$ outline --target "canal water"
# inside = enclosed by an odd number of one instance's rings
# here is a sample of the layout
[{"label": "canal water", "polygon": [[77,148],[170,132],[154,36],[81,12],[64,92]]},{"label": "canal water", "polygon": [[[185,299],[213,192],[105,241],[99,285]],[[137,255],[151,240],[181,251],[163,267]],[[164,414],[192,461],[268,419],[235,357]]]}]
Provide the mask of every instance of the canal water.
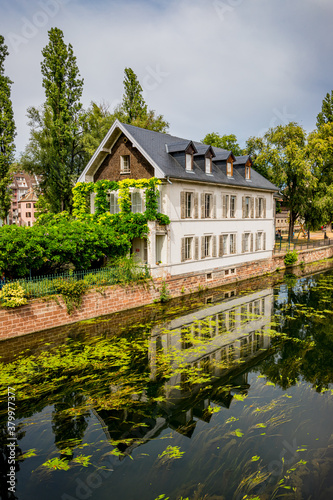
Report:
[{"label": "canal water", "polygon": [[[13,358],[13,343],[2,344],[0,445],[1,499],[36,500],[171,500],[301,499],[328,500],[333,498],[333,308],[333,271],[300,278],[290,275],[273,287],[246,289],[232,288],[170,303],[143,308],[140,315],[128,321],[118,315],[84,323],[66,335],[38,337],[38,345]],[[8,491],[11,453],[16,455],[15,492]],[[8,386],[16,406],[8,427]]]}]

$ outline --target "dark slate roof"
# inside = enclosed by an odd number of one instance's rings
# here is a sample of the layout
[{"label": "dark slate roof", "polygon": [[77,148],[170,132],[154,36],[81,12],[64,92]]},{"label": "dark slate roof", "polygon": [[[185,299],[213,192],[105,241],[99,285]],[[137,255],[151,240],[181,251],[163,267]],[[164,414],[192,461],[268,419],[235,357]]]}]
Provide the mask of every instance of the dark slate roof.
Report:
[{"label": "dark slate roof", "polygon": [[249,155],[245,155],[243,156],[238,156],[236,157],[236,161],[234,162],[234,166],[241,165],[245,165],[246,162],[250,159],[252,163],[251,157]]},{"label": "dark slate roof", "polygon": [[181,141],[170,143],[172,144],[168,144],[166,143],[167,148],[166,148],[168,153],[183,152],[191,145],[195,146],[191,140],[181,140]]},{"label": "dark slate roof", "polygon": [[214,156],[216,154],[213,152],[213,148],[209,145],[199,143],[195,143],[195,147],[197,151],[196,155],[201,156],[205,155],[207,152],[210,148]]},{"label": "dark slate roof", "polygon": [[[252,167],[251,172],[251,180],[245,180],[238,169],[234,169],[232,178],[227,177],[225,167],[219,166],[218,162],[214,163],[215,158],[213,158],[212,169],[212,174],[206,174],[204,168],[200,168],[194,155],[193,172],[188,172],[172,154],[167,153],[167,146],[177,143],[189,144],[192,141],[162,133],[156,132],[126,124],[121,124],[128,132],[140,145],[154,162],[159,166],[165,177],[183,180],[207,182],[214,184],[220,184],[243,187],[252,189],[257,188],[276,192],[278,188],[258,173]],[[213,147],[213,151],[217,157],[228,154],[225,159],[230,155],[230,152],[219,148]],[[202,147],[202,143],[193,141],[195,148]]]}]

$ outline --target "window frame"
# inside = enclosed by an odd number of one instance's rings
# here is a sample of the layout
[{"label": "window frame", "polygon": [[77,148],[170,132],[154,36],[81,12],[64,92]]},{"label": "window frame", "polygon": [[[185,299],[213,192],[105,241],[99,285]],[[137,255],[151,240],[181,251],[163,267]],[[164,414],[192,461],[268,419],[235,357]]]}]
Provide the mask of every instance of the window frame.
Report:
[{"label": "window frame", "polygon": [[192,218],[193,210],[193,192],[187,191],[185,191],[185,219]]},{"label": "window frame", "polygon": [[236,254],[237,253],[236,244],[236,233],[230,233],[229,236],[229,254],[232,255]]},{"label": "window frame", "polygon": [[129,174],[130,172],[130,155],[121,155],[120,158],[120,170],[121,174]]},{"label": "window frame", "polygon": [[185,261],[192,260],[193,258],[193,236],[185,236],[184,239],[184,259]]},{"label": "window frame", "polygon": [[212,158],[208,157],[205,157],[205,173],[207,174],[211,174],[212,172]]},{"label": "window frame", "polygon": [[189,153],[185,153],[185,167],[186,171],[191,172],[193,171],[193,155]]},{"label": "window frame", "polygon": [[233,177],[233,163],[227,161],[226,169],[226,173],[227,177]]},{"label": "window frame", "polygon": [[212,235],[204,235],[204,258],[208,258],[211,257],[212,253]]},{"label": "window frame", "polygon": [[244,235],[244,253],[246,253],[250,252],[250,243],[251,233],[249,232],[245,232]]},{"label": "window frame", "polygon": [[[115,214],[120,212],[120,207],[118,203],[118,193],[116,192],[111,192],[109,195],[109,209],[111,214]],[[115,211],[111,211],[111,200],[113,196],[114,201],[113,203]]]},{"label": "window frame", "polygon": [[249,196],[245,196],[245,218],[250,218],[251,210],[251,197]]},{"label": "window frame", "polygon": [[213,194],[209,193],[204,193],[204,219],[210,219],[212,218],[213,202]]},{"label": "window frame", "polygon": [[[139,191],[132,191],[131,194],[131,212],[134,213],[143,213],[143,202],[142,193]],[[133,207],[138,207],[138,203],[136,200],[136,203],[133,203],[134,198],[136,198],[139,197],[140,199],[140,204],[141,206],[140,210],[137,210],[137,208],[134,212]]]},{"label": "window frame", "polygon": [[230,218],[235,218],[236,214],[236,208],[237,196],[235,195],[230,195],[229,208],[230,214]]}]

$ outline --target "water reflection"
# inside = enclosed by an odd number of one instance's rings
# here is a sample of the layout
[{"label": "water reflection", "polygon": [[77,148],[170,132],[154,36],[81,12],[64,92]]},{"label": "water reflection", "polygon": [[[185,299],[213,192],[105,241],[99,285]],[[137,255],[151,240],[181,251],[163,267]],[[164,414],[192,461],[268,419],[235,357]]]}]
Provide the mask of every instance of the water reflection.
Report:
[{"label": "water reflection", "polygon": [[[25,356],[23,362],[2,367],[3,383],[16,386],[19,396],[16,417],[22,428],[17,436],[20,449],[17,470],[18,499],[79,500],[78,483],[88,499],[109,500],[111,490],[114,498],[129,500],[154,500],[163,494],[173,500],[181,498],[216,500],[236,500],[246,498],[276,498],[283,493],[289,498],[331,498],[333,465],[331,429],[332,407],[331,386],[333,378],[333,341],[331,323],[331,306],[333,295],[333,274],[328,273],[250,293],[243,293],[238,289],[205,295],[192,301],[169,305],[163,308],[145,308],[130,326],[122,316],[115,316],[71,329],[70,336],[57,337],[57,346],[44,344],[33,350],[37,356]],[[4,403],[1,413],[0,465],[6,465],[6,407]],[[85,480],[96,472],[101,473],[97,488]],[[56,470],[54,459],[69,470]],[[36,456],[21,454],[36,448]],[[12,498],[3,490],[1,498]]]},{"label": "water reflection", "polygon": [[[126,410],[93,410],[100,420],[109,442],[122,441],[116,446],[124,455],[129,454],[138,446],[158,436],[162,429],[170,428],[187,437],[191,437],[195,429],[198,419],[209,423],[212,414],[209,410],[212,404],[226,408],[230,407],[234,394],[247,394],[250,388],[247,370],[258,358],[266,355],[270,345],[270,336],[273,302],[273,290],[269,289],[244,296],[236,297],[224,302],[215,304],[190,314],[186,314],[152,328],[148,345],[150,381],[155,382],[160,379],[163,362],[168,364],[169,377],[160,389],[159,393],[164,395],[151,412],[156,416],[143,418],[141,408],[138,413]],[[140,395],[130,395],[143,403],[148,403],[147,391]],[[118,388],[121,392],[123,387],[112,386],[110,397],[117,395]]]}]

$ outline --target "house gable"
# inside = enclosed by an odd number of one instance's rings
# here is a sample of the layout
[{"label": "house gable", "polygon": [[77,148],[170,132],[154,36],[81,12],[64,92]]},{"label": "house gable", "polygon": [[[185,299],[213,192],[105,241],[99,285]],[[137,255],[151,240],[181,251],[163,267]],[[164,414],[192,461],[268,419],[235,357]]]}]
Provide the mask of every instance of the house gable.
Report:
[{"label": "house gable", "polygon": [[[115,181],[122,180],[128,178],[134,179],[149,178],[154,177],[154,168],[122,132],[113,146],[110,154],[108,154],[99,167],[93,177],[94,182],[104,179]],[[129,157],[129,172],[122,172],[121,165],[122,160],[121,157]]]}]

